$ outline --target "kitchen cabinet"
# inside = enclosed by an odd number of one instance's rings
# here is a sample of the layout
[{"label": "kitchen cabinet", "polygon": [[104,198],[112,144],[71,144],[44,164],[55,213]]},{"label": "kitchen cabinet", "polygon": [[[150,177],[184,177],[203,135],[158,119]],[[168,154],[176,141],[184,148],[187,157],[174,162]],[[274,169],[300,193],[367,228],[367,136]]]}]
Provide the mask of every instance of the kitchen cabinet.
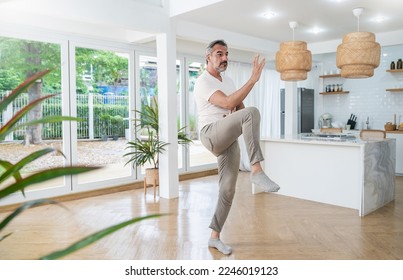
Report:
[{"label": "kitchen cabinet", "polygon": [[[403,92],[403,88],[401,87],[397,87],[399,88],[390,88],[386,89],[386,91],[393,92]],[[386,70],[386,72],[393,73],[403,73],[403,69],[393,69],[389,70]]]},{"label": "kitchen cabinet", "polygon": [[396,174],[401,175],[403,176],[403,132],[390,132],[386,131],[386,136],[387,138],[396,139]]},{"label": "kitchen cabinet", "polygon": [[[319,93],[324,95],[341,94],[346,94],[350,92],[348,91],[331,91],[327,91],[325,90],[326,86],[325,83],[325,79],[332,78],[339,78],[342,76],[339,74],[331,74],[329,75],[323,75],[319,76],[322,80],[323,78],[323,92],[321,92]],[[341,83],[337,83],[335,84],[339,84]]]}]

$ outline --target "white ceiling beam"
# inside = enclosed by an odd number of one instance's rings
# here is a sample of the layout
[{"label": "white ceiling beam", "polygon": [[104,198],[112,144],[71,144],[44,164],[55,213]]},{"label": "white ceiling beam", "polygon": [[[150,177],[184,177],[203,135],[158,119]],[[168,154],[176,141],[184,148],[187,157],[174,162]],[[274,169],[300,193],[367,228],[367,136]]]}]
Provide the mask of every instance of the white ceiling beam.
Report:
[{"label": "white ceiling beam", "polygon": [[174,0],[170,0],[169,3],[169,13],[171,17],[191,11],[197,9],[224,1],[225,0]]}]

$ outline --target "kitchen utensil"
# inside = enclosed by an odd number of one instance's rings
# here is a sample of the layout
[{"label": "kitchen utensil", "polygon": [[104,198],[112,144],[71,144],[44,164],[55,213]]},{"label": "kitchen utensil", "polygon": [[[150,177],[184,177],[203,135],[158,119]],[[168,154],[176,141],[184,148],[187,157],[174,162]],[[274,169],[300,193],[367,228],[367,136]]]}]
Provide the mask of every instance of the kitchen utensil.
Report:
[{"label": "kitchen utensil", "polygon": [[351,125],[351,120],[353,116],[353,114],[351,114],[350,117],[347,122],[347,125]]},{"label": "kitchen utensil", "polygon": [[322,127],[325,128],[330,128],[331,126],[332,120],[332,116],[328,113],[323,114],[320,118],[321,123],[322,121]]},{"label": "kitchen utensil", "polygon": [[351,129],[354,129],[356,125],[357,116],[353,115],[350,126]]}]

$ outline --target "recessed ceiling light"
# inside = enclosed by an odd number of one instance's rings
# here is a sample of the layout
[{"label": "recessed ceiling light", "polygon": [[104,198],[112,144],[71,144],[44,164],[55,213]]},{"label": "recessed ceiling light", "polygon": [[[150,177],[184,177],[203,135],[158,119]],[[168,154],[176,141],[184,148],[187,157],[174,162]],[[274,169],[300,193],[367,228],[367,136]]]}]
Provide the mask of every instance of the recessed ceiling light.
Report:
[{"label": "recessed ceiling light", "polygon": [[374,18],[373,21],[380,23],[385,21],[386,19],[386,17],[382,16],[378,16]]},{"label": "recessed ceiling light", "polygon": [[264,17],[268,19],[270,19],[276,16],[277,14],[275,12],[271,11],[265,11],[267,12],[263,13],[263,17]]},{"label": "recessed ceiling light", "polygon": [[316,34],[323,32],[323,29],[322,29],[318,27],[315,27],[311,29],[310,32]]}]

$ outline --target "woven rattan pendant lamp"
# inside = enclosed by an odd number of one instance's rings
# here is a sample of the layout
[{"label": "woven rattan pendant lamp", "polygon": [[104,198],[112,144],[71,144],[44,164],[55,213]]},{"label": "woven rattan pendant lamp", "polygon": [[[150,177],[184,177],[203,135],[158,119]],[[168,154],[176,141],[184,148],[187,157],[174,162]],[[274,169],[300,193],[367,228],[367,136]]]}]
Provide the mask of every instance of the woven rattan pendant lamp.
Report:
[{"label": "woven rattan pendant lamp", "polygon": [[362,8],[353,8],[353,14],[358,18],[358,32],[347,33],[343,38],[342,44],[338,46],[336,56],[336,66],[341,69],[340,75],[345,78],[365,78],[372,77],[374,73],[374,69],[378,67],[380,62],[380,47],[379,43],[375,42],[375,35],[370,32],[359,32],[359,18],[364,9]]},{"label": "woven rattan pendant lamp", "polygon": [[311,70],[312,61],[312,57],[311,52],[307,50],[307,46],[306,42],[300,41],[294,41],[294,30],[298,25],[298,23],[294,21],[288,23],[293,32],[293,41],[285,42],[280,43],[280,50],[276,54],[276,70],[281,73],[280,78],[284,81],[292,81],[307,80],[307,72]]}]

